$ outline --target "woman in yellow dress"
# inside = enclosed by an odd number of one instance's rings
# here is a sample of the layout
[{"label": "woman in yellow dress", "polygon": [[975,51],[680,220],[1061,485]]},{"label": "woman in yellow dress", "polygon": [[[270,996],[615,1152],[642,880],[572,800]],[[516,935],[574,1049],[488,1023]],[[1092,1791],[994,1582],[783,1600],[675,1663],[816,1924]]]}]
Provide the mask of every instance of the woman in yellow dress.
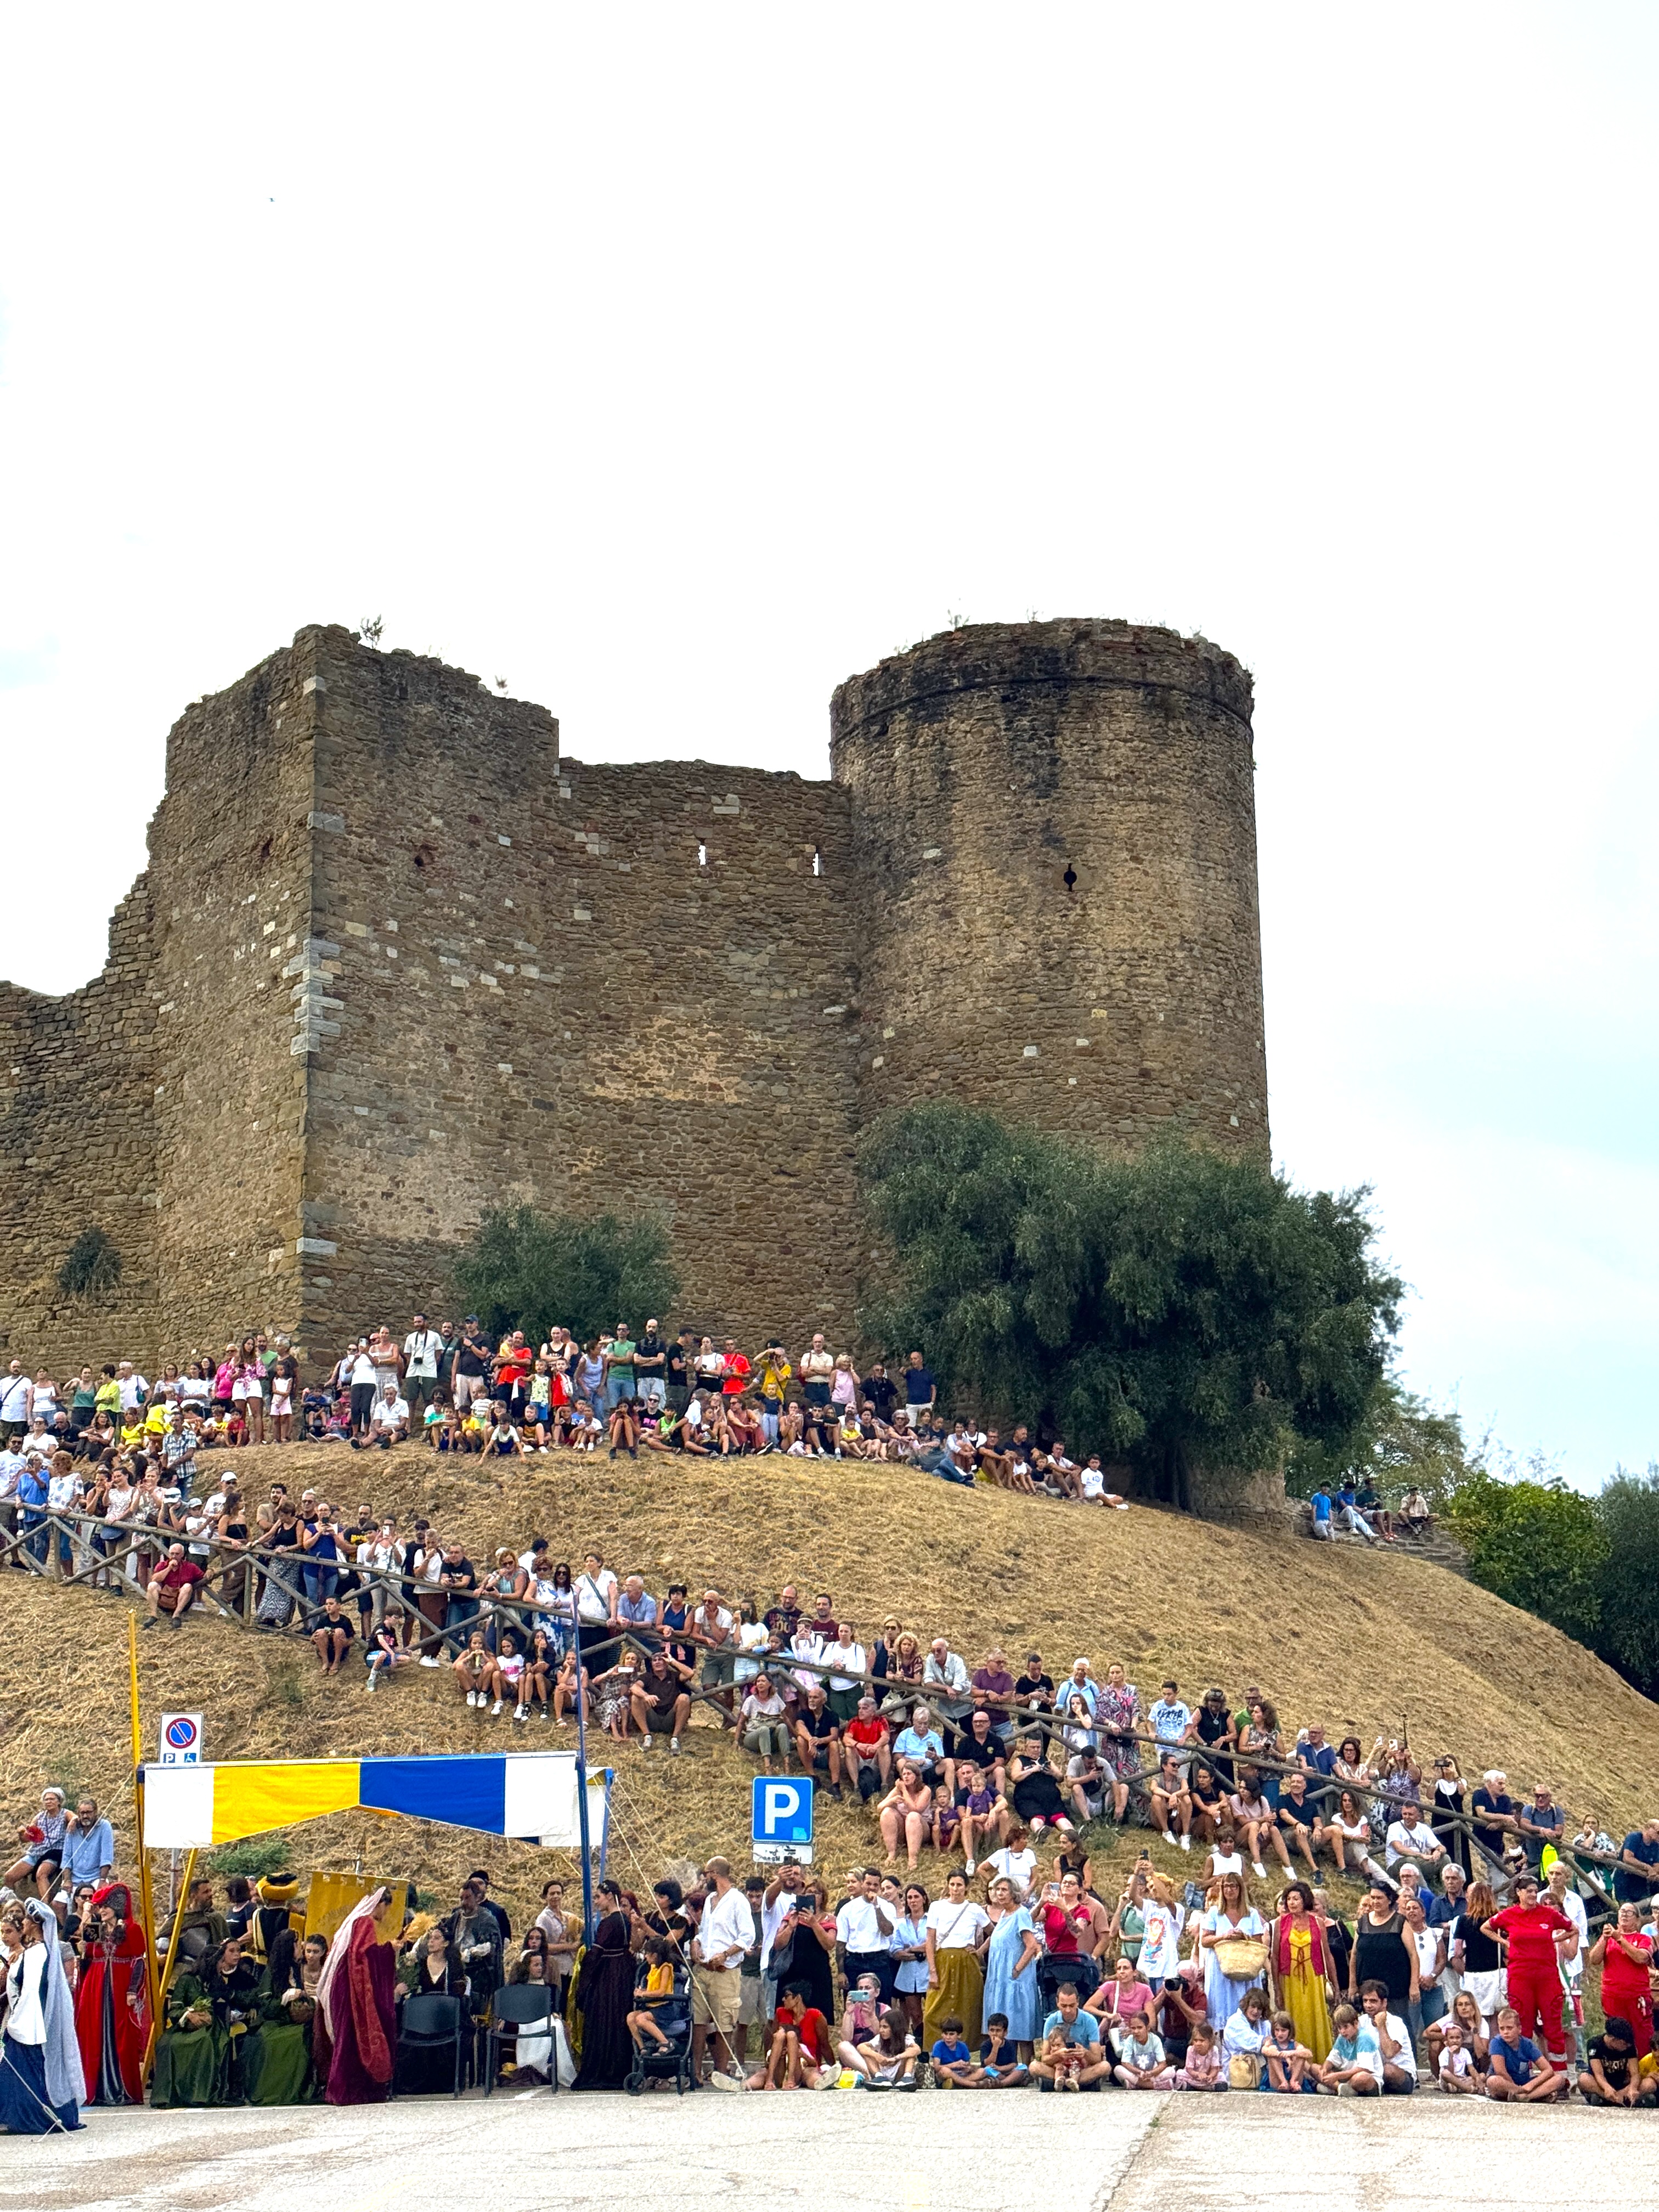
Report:
[{"label": "woman in yellow dress", "polygon": [[1334,2043],[1331,2013],[1335,1990],[1330,1948],[1315,1911],[1310,1888],[1294,1881],[1284,1891],[1270,1936],[1269,1952],[1274,2006],[1290,2012],[1297,2041],[1311,2052],[1316,2063],[1322,2063]]}]

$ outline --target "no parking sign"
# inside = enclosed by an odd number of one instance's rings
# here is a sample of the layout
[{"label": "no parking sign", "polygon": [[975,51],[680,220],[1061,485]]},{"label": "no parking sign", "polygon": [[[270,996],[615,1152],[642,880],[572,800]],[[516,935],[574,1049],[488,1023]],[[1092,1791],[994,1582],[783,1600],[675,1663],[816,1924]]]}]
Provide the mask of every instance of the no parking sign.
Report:
[{"label": "no parking sign", "polygon": [[200,1713],[164,1712],[160,1718],[159,1765],[198,1765],[202,1758],[204,1716]]}]

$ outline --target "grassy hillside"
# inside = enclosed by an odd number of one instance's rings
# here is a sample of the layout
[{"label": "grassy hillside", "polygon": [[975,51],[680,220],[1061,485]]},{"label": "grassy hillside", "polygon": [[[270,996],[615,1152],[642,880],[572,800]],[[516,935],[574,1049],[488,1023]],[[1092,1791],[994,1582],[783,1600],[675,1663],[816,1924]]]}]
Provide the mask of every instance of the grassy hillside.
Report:
[{"label": "grassy hillside", "polygon": [[[1568,1807],[1619,1831],[1659,1805],[1659,1712],[1577,1644],[1441,1569],[1398,1554],[1265,1537],[1146,1508],[1116,1515],[947,1486],[899,1469],[768,1460],[726,1468],[547,1457],[498,1468],[438,1460],[416,1447],[371,1458],[334,1446],[243,1450],[235,1465],[252,1499],[275,1473],[295,1489],[309,1483],[347,1514],[362,1502],[464,1539],[476,1564],[495,1545],[545,1534],[561,1557],[596,1547],[619,1573],[636,1567],[658,1590],[671,1578],[768,1603],[783,1581],[827,1590],[867,1637],[890,1613],[925,1637],[943,1632],[971,1661],[1000,1642],[1016,1664],[1033,1644],[1057,1677],[1077,1653],[1124,1663],[1150,1703],[1167,1672],[1192,1699],[1212,1680],[1235,1694],[1253,1680],[1275,1698],[1286,1729],[1318,1717],[1334,1735],[1397,1733],[1403,1715],[1422,1761],[1452,1748],[1469,1774],[1501,1764],[1518,1788],[1547,1779]],[[325,1684],[307,1646],[200,1620],[139,1638],[148,1754],[163,1706],[204,1707],[212,1758],[398,1753],[570,1744],[573,1732],[492,1719],[464,1707],[449,1677],[410,1668],[371,1699],[360,1668]],[[131,1842],[125,1602],[8,1573],[0,1581],[8,1629],[0,1654],[0,1810],[19,1818],[46,1780],[94,1789]],[[618,1746],[614,1871],[641,1887],[667,1863],[720,1850],[747,1862],[750,1763],[700,1723],[681,1762]],[[480,1859],[520,1903],[557,1863],[557,1856],[418,1824],[343,1814],[295,1832],[296,1865],[362,1863],[442,1890]],[[832,1883],[876,1843],[873,1824],[858,1808],[822,1806],[819,1862]],[[1102,1857],[1115,1864],[1146,1839],[1104,1832]]]}]

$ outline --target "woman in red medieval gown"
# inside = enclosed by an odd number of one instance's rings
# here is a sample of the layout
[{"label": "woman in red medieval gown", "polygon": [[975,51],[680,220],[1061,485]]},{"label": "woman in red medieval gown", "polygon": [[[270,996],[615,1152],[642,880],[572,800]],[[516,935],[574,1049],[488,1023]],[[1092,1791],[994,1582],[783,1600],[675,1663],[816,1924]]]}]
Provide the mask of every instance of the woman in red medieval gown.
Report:
[{"label": "woman in red medieval gown", "polygon": [[82,1942],[82,1962],[75,2000],[75,2018],[89,2105],[143,2104],[143,2061],[149,2021],[145,1964],[146,1936],[126,1885],[114,1882],[96,1891],[90,1902]]},{"label": "woman in red medieval gown", "polygon": [[338,2106],[386,2100],[389,2094],[396,2049],[395,1959],[393,1944],[380,1940],[376,1919],[391,1893],[383,1887],[359,1901],[345,1917],[333,1939],[319,1980],[313,2027],[313,2055],[317,2076],[325,2085],[325,2100]]}]

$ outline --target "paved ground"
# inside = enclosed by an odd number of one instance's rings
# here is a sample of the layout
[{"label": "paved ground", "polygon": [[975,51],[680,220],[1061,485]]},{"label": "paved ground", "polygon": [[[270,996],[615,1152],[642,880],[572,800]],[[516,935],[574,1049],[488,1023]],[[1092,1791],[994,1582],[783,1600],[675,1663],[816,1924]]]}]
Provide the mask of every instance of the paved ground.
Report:
[{"label": "paved ground", "polygon": [[1521,2203],[1648,2202],[1656,2120],[1575,2106],[1557,2113],[1473,2106],[1425,2094],[1404,2106],[1243,2096],[1041,2098],[1034,2093],[867,2099],[855,2093],[763,2097],[558,2096],[544,2093],[481,2100],[411,2100],[389,2107],[208,2112],[94,2112],[76,2139],[6,2140],[0,2150],[0,2212],[54,2212],[67,2207],[143,2208],[144,2212],[315,2212],[320,2202],[372,2212],[478,2202],[495,2212],[636,2212],[641,2202],[718,2203],[747,2212],[789,2212],[830,2196],[837,2212],[1152,2212],[1362,2204],[1367,2212],[1419,2212],[1426,2201],[1475,2212],[1511,2212]]}]

